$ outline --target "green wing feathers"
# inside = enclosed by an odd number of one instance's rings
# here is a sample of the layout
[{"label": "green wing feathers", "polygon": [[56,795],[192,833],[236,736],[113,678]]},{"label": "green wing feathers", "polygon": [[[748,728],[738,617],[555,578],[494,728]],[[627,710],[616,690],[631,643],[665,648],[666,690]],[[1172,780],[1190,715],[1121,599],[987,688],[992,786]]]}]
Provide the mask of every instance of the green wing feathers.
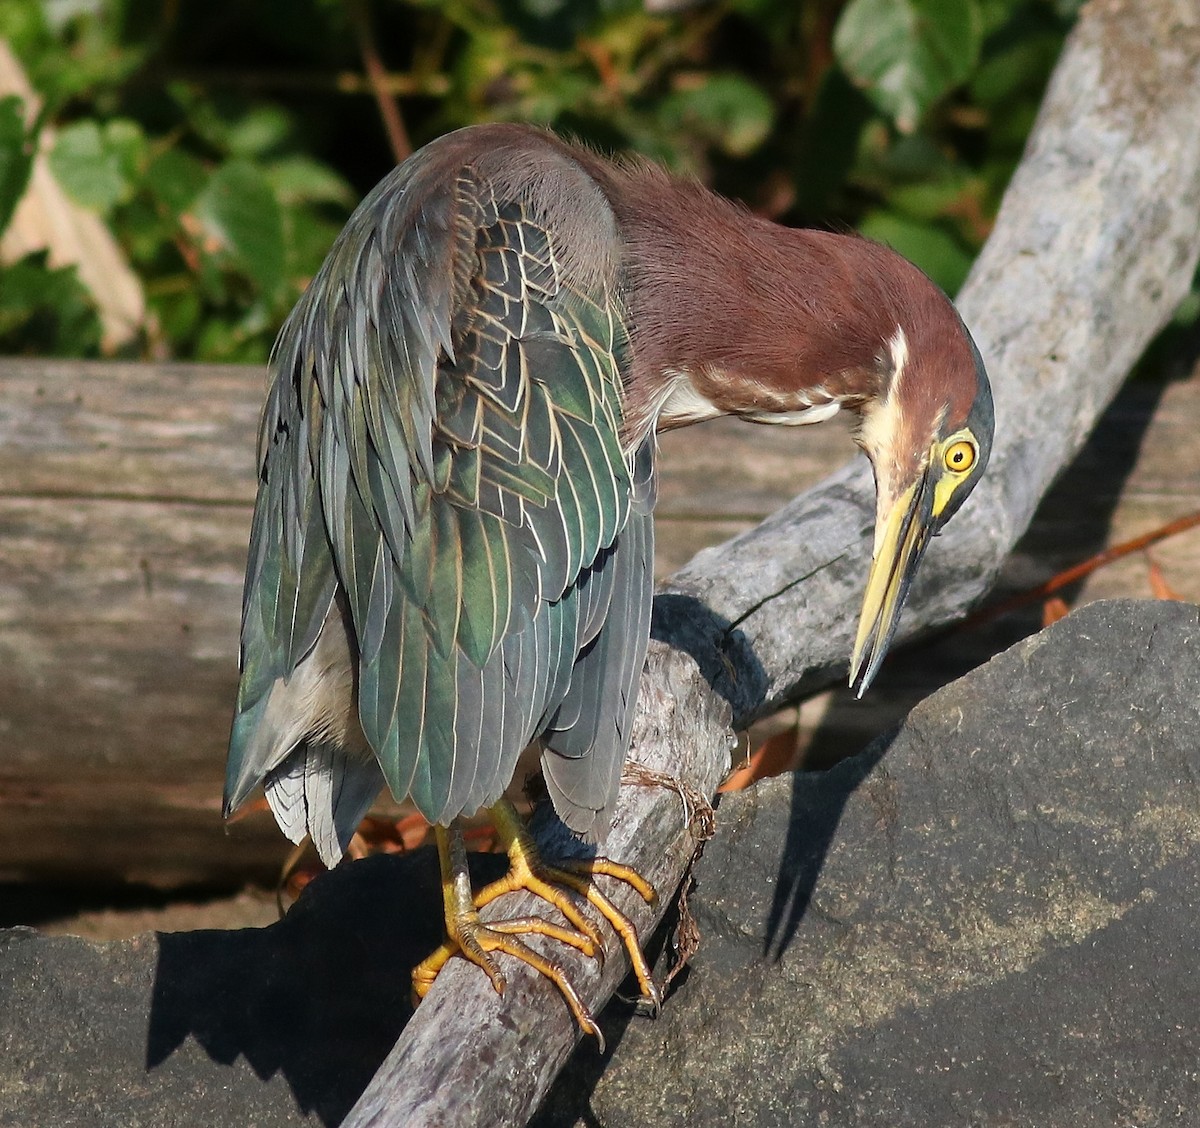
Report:
[{"label": "green wing feathers", "polygon": [[612,278],[582,286],[563,274],[550,225],[526,200],[497,198],[486,182],[460,170],[454,177],[418,160],[404,165],[363,203],[281,335],[261,439],[262,478],[254,519],[243,618],[243,670],[230,759],[230,797],[235,801],[307,741],[331,747],[320,718],[310,718],[304,734],[264,732],[265,701],[306,671],[323,626],[345,616],[361,732],[396,797],[410,795],[427,818],[440,822],[499,797],[524,746],[553,722],[559,757],[602,759],[585,782],[567,779],[575,828],[608,806],[628,738],[627,702],[635,692],[648,628],[651,541],[648,506],[640,503],[621,444],[621,367],[628,345]]}]

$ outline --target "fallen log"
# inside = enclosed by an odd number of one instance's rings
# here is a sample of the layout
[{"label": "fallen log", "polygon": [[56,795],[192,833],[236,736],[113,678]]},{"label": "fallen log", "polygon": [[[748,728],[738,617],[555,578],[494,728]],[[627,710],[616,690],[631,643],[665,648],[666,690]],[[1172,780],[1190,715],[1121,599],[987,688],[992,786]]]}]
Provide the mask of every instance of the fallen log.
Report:
[{"label": "fallen log", "polygon": [[[253,488],[253,433],[263,375],[255,369],[0,360],[0,653],[0,876],[28,880],[148,882],[157,886],[273,881],[287,848],[268,813],[259,812],[224,833],[217,807],[235,673],[240,588]],[[1200,494],[1200,447],[1189,439],[1200,410],[1200,378],[1127,385],[1072,470],[1052,491],[1001,577],[998,591],[1020,591],[1114,543],[1151,531],[1192,511]],[[750,528],[851,452],[849,440],[829,425],[797,433],[721,420],[664,436],[657,528],[658,570],[665,576],[701,549]],[[861,703],[836,689],[809,702],[801,717],[802,741],[820,729],[818,760],[854,752],[940,685],[948,671],[972,668],[1030,628],[1027,620],[1009,621],[938,643],[938,653],[890,663]],[[1200,532],[1153,549],[1169,584],[1183,598],[1200,600]],[[1150,595],[1144,557],[1105,568],[1083,586],[1079,599]]]},{"label": "fallen log", "polygon": [[[255,481],[255,432],[266,385],[263,370],[249,367],[36,361],[0,359],[0,793],[0,878],[92,882],[146,882],[154,885],[272,883],[289,848],[266,811],[238,823],[226,835],[219,813],[225,746],[236,687],[238,620]],[[661,575],[697,550],[751,527],[851,452],[848,441],[835,430],[818,429],[799,450],[790,435],[721,421],[709,428],[703,445],[666,435],[659,538]]]},{"label": "fallen log", "polygon": [[[996,397],[997,437],[991,469],[973,499],[928,556],[902,629],[903,638],[958,617],[986,590],[1056,474],[1072,457],[1131,366],[1188,289],[1200,251],[1200,19],[1183,0],[1109,0],[1085,8],[1055,72],[1024,159],[1008,190],[993,233],[960,297],[960,307],[989,365]],[[670,582],[656,612],[656,637],[643,682],[633,759],[707,795],[727,766],[732,731],[775,705],[844,671],[866,564],[873,507],[866,467],[856,464],[727,545],[702,553]],[[475,968],[452,961],[347,1119],[346,1125],[510,1125],[526,1121],[579,1036],[549,984],[515,968],[502,1000]],[[616,827],[606,846],[615,857],[643,868],[664,893],[677,887],[694,847],[681,797],[667,788],[624,787]],[[598,1008],[621,977],[621,955],[615,942],[602,969],[584,968],[574,974],[586,1003]],[[664,909],[650,910],[616,894],[646,936]],[[503,908],[505,912],[533,911],[532,902]]]}]

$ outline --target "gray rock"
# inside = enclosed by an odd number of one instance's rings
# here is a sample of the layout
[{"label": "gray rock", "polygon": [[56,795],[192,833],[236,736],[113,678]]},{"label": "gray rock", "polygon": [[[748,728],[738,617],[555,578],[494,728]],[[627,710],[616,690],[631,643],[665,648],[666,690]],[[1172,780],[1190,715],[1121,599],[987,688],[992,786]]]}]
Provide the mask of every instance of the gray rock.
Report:
[{"label": "gray rock", "polygon": [[827,773],[775,779],[720,804],[717,835],[698,868],[692,906],[704,938],[689,974],[656,1023],[608,1014],[609,1061],[583,1048],[549,1094],[537,1125],[840,1126],[1160,1125],[1194,1122],[1200,1098],[1200,786],[1200,610],[1177,602],[1115,602],[1088,606],[934,695],[914,710],[897,733]]},{"label": "gray rock", "polygon": [[382,856],[338,869],[313,882],[285,919],[270,927],[149,934],[121,943],[96,943],[72,937],[46,937],[28,929],[0,930],[0,1125],[16,1128],[146,1128],[233,1125],[261,1128],[300,1124],[338,1124],[363,1090],[411,1015],[408,969],[439,942],[441,929],[436,857],[424,850],[398,859]]}]

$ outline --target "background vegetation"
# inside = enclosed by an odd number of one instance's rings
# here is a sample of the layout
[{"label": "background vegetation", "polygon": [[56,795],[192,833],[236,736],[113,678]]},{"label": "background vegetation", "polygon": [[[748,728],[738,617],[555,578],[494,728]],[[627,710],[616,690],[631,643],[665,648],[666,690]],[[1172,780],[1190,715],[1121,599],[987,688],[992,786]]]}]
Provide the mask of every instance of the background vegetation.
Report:
[{"label": "background vegetation", "polygon": [[[985,238],[1080,0],[731,0],[680,4],[678,0],[54,0],[0,0],[0,34],[19,58],[42,103],[34,116],[17,96],[0,100],[0,232],[11,221],[39,144],[65,193],[104,220],[142,283],[148,304],[145,323],[124,352],[164,358],[262,361],[283,319],[359,197],[407,150],[449,129],[480,120],[529,120],[553,126],[609,149],[632,149],[655,157],[784,222],[854,227],[897,246],[954,293]],[[102,339],[94,299],[70,267],[53,267],[40,251],[0,267],[0,352],[98,356]]]}]

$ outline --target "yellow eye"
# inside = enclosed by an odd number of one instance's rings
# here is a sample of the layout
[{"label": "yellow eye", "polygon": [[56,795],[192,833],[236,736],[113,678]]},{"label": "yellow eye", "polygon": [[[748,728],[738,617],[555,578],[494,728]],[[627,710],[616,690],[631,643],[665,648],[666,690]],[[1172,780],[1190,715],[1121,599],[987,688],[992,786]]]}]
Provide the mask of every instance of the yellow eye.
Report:
[{"label": "yellow eye", "polygon": [[976,451],[973,444],[965,440],[958,440],[949,446],[944,452],[944,461],[946,469],[954,473],[960,474],[968,472],[976,462]]}]

